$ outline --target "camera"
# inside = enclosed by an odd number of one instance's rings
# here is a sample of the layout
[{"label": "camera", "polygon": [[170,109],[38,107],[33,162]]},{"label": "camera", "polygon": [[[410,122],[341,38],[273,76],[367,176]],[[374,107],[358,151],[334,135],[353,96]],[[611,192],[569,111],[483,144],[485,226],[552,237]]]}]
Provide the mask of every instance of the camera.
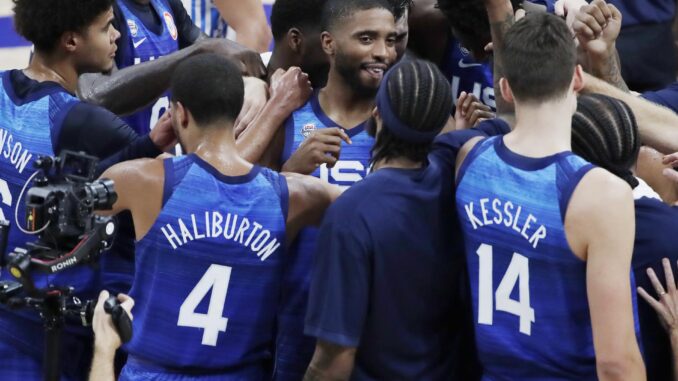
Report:
[{"label": "camera", "polygon": [[30,270],[36,270],[47,273],[55,273],[72,267],[82,263],[95,262],[100,253],[111,246],[117,227],[114,218],[98,216],[93,213],[98,210],[110,210],[117,199],[112,180],[106,179],[94,180],[98,161],[96,157],[70,151],[63,151],[59,157],[40,156],[35,163],[37,173],[33,185],[26,193],[26,216],[23,231],[39,236],[36,241],[27,243],[25,250],[16,250],[10,256],[8,267],[13,276],[17,278],[29,292],[35,291],[30,276]]}]

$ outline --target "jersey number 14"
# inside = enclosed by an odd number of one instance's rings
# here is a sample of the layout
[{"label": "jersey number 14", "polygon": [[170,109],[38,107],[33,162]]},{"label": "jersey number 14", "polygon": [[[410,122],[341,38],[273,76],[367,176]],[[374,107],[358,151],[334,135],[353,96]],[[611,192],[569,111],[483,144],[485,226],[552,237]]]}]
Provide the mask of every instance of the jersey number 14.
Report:
[{"label": "jersey number 14", "polygon": [[[228,319],[222,316],[226,299],[228,287],[230,280],[232,268],[227,266],[212,264],[205,273],[181,305],[179,313],[177,325],[186,327],[199,328],[203,329],[202,345],[212,346],[216,346],[219,332],[225,332],[227,327]],[[211,295],[207,314],[199,313],[194,312],[211,289]]]},{"label": "jersey number 14", "polygon": [[[483,243],[476,252],[479,257],[478,324],[492,325],[494,314],[494,299],[496,299],[496,310],[506,312],[518,316],[520,320],[519,331],[526,335],[531,335],[531,324],[535,322],[535,311],[530,305],[529,270],[529,258],[514,252],[510,263],[495,293],[493,289],[493,247]],[[518,282],[518,301],[509,298],[515,287]]]}]

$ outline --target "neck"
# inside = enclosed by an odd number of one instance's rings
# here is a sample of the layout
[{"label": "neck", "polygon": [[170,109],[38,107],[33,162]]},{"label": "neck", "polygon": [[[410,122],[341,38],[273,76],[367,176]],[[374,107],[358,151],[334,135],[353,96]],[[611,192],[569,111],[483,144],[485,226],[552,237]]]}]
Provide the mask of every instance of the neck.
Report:
[{"label": "neck", "polygon": [[[280,68],[284,70],[288,69],[292,66],[298,65],[298,63],[294,63],[291,58],[291,54],[283,48],[274,48],[267,67],[268,77],[270,83],[270,78],[275,71]],[[280,43],[284,43],[282,40]]]},{"label": "neck", "polygon": [[39,82],[44,82],[48,81],[55,82],[63,87],[72,94],[76,93],[78,81],[78,73],[74,66],[69,62],[67,58],[61,57],[57,53],[50,55],[36,51],[29,65],[24,72],[28,77]]},{"label": "neck", "polygon": [[372,173],[380,169],[388,168],[405,169],[417,169],[423,167],[423,163],[416,161],[403,157],[396,157],[398,158],[384,159],[380,160],[374,163],[372,169]]},{"label": "neck", "polygon": [[571,103],[562,99],[538,104],[532,104],[516,105],[516,125],[512,132],[507,135],[504,141],[511,150],[528,157],[543,157],[566,151],[571,151],[571,126],[573,111]]},{"label": "neck", "polygon": [[329,73],[326,87],[321,90],[320,95],[320,100],[324,110],[328,113],[345,115],[347,119],[352,119],[352,117],[356,117],[361,121],[367,120],[373,109],[375,104],[375,96],[368,97],[357,94],[337,71],[331,68]]},{"label": "neck", "polygon": [[186,143],[184,148],[190,153],[194,153],[226,175],[239,175],[246,174],[251,169],[252,165],[240,157],[237,149],[233,132],[232,122],[230,128],[222,125],[216,126],[207,126],[199,128],[200,134],[190,141]]}]

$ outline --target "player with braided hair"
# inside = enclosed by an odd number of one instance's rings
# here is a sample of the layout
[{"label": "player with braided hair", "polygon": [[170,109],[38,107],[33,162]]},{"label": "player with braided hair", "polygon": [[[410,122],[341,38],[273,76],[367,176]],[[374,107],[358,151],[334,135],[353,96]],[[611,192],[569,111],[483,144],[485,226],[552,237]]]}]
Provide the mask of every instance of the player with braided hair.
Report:
[{"label": "player with braided hair", "polygon": [[[658,195],[641,179],[635,176],[635,168],[640,146],[640,137],[636,120],[629,106],[621,100],[597,94],[579,96],[578,109],[573,118],[572,127],[572,143],[573,151],[584,159],[609,171],[626,181],[633,189],[635,209],[635,241],[632,264],[636,285],[646,290],[653,290],[654,286],[645,272],[648,267],[662,274],[662,258],[669,258],[671,263],[675,263],[678,255],[675,249],[678,245],[678,207],[672,207],[662,202]],[[671,343],[650,305],[646,303],[638,303],[637,307],[648,380],[672,380],[673,362],[671,355]],[[661,290],[656,290],[661,297]]]},{"label": "player with braided hair", "polygon": [[349,188],[327,212],[318,236],[305,333],[318,339],[313,358],[304,380],[338,380],[409,379],[424,380],[475,379],[462,368],[473,362],[461,358],[463,351],[475,353],[472,343],[462,340],[461,334],[471,330],[465,324],[464,306],[468,304],[462,297],[463,255],[452,199],[454,159],[448,144],[455,144],[453,134],[468,137],[469,130],[444,134],[445,144],[434,140],[447,121],[452,108],[449,82],[433,63],[419,60],[401,62],[392,68],[382,82],[368,130],[376,137],[372,160],[372,171],[365,179]]}]

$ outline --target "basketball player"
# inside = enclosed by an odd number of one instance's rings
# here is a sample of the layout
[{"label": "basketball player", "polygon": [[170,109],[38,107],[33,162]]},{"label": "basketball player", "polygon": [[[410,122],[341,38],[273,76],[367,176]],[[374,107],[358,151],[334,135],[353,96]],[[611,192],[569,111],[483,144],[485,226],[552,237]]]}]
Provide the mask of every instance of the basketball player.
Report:
[{"label": "basketball player", "polygon": [[634,231],[633,200],[629,186],[608,171],[594,167],[570,152],[571,120],[576,108],[576,95],[583,87],[581,67],[576,65],[576,50],[570,31],[564,21],[550,14],[529,15],[508,29],[514,13],[508,0],[488,0],[486,4],[490,21],[498,30],[508,30],[494,50],[504,75],[500,82],[502,96],[516,107],[516,126],[507,136],[467,142],[458,158],[456,202],[464,236],[475,324],[475,336],[484,379],[509,379],[645,380],[645,371],[634,330],[634,303],[630,273]]},{"label": "basketball player", "polygon": [[[19,199],[21,190],[34,172],[33,163],[41,155],[58,155],[64,149],[84,152],[102,159],[100,169],[117,162],[143,157],[154,157],[173,144],[175,140],[168,117],[161,121],[149,136],[138,137],[132,129],[114,115],[100,107],[81,102],[75,96],[78,76],[84,73],[109,70],[114,65],[115,41],[120,35],[112,25],[113,13],[111,0],[15,0],[14,20],[17,31],[36,46],[30,66],[23,70],[13,70],[0,73],[0,142],[5,154],[0,161],[0,184],[2,199],[0,218],[11,222],[7,249],[13,250],[35,240],[35,237],[20,232],[17,226],[24,221],[24,200]],[[43,324],[37,311],[27,309],[9,310],[2,304],[0,312],[0,377],[3,381],[26,380],[42,380],[43,332]],[[83,327],[68,324],[63,332],[60,362],[65,380],[84,380],[91,360],[91,332]],[[75,294],[83,299],[96,297],[99,272],[89,267],[77,267],[52,276],[33,274],[37,287],[45,287],[49,284],[74,287]],[[2,280],[14,280],[8,272],[2,271]]]},{"label": "basketball player", "polygon": [[[330,61],[327,85],[313,93],[309,101],[290,116],[278,133],[264,159],[265,163],[286,171],[312,175],[332,184],[347,187],[360,180],[367,174],[373,138],[365,132],[365,123],[371,115],[377,90],[384,74],[396,59],[395,43],[396,33],[394,16],[388,0],[328,0],[323,11],[321,40],[323,49]],[[285,271],[285,285],[283,289],[277,348],[276,374],[279,380],[300,380],[313,354],[314,339],[303,335],[303,323],[308,296],[316,229],[304,229],[290,248],[288,264]]]},{"label": "basketball player", "polygon": [[318,223],[326,207],[340,193],[339,189],[311,177],[284,175],[250,164],[238,156],[232,129],[243,102],[243,83],[237,67],[223,57],[207,54],[190,58],[178,66],[172,80],[172,122],[186,156],[162,160],[158,159],[126,162],[110,168],[101,176],[113,179],[119,196],[112,213],[130,209],[133,217],[137,241],[136,253],[137,269],[130,295],[138,306],[134,322],[134,335],[127,347],[130,357],[121,375],[121,380],[134,380],[143,377],[158,380],[190,379],[211,380],[232,379],[263,380],[271,378],[275,325],[286,242],[290,242],[301,226],[310,223]]},{"label": "basketball player", "polygon": [[207,38],[192,22],[180,0],[116,0],[114,7],[115,14],[114,25],[121,33],[115,56],[115,65],[108,75],[100,74],[84,76],[79,84],[79,94],[86,101],[101,105],[119,115],[130,115],[124,118],[138,133],[147,133],[169,106],[167,90],[172,72],[178,63],[190,56],[206,52],[212,52],[242,61],[246,73],[256,77],[264,76],[265,70],[258,54],[228,40]]},{"label": "basketball player", "polygon": [[[656,193],[641,179],[636,176],[635,171],[640,145],[640,138],[635,118],[630,108],[624,102],[605,96],[596,94],[579,96],[578,107],[572,121],[572,143],[573,151],[589,162],[608,170],[629,184],[633,189],[635,209],[635,242],[632,263],[633,272],[637,286],[649,291],[653,283],[646,273],[648,267],[658,270],[662,269],[662,258],[668,258],[671,264],[678,259],[678,223],[678,208],[665,205]],[[670,341],[650,305],[640,302],[637,307],[648,380],[668,380],[672,378],[673,366]]]},{"label": "basketball player", "polygon": [[[318,339],[313,359],[306,373],[305,380],[427,380],[474,379],[460,370],[469,366],[462,352],[474,352],[468,342],[461,342],[461,335],[466,332],[463,293],[460,289],[463,267],[461,240],[452,232],[458,229],[452,198],[454,160],[447,145],[433,145],[433,141],[448,120],[452,105],[449,82],[434,64],[421,60],[405,60],[391,69],[381,84],[374,113],[369,128],[376,141],[372,151],[372,172],[362,181],[348,189],[328,210],[319,233],[305,331]],[[449,141],[453,134],[469,135],[470,130],[441,136]]]}]

